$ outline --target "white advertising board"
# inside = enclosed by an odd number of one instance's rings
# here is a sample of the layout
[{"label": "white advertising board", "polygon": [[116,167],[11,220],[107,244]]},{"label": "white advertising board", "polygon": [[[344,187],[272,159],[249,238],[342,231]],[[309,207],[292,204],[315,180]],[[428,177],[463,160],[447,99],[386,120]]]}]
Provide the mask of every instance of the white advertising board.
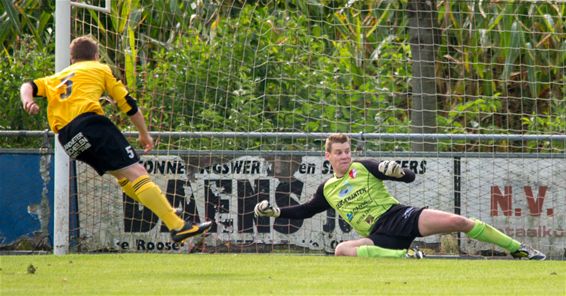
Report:
[{"label": "white advertising board", "polygon": [[[243,156],[218,162],[212,161],[206,166],[192,164],[178,156],[143,156],[142,161],[152,178],[177,208],[201,221],[214,220],[216,224],[205,242],[210,246],[220,246],[227,243],[242,244],[258,243],[275,244],[290,244],[311,249],[332,252],[338,242],[358,237],[346,224],[331,211],[323,212],[303,221],[267,218],[254,219],[253,206],[260,200],[266,199],[281,206],[302,203],[310,199],[320,184],[332,174],[329,164],[322,156],[274,157],[268,159],[256,156]],[[564,246],[565,181],[566,177],[565,164],[556,165],[557,160],[499,159],[460,159],[459,178],[455,178],[455,163],[453,158],[429,158],[400,158],[395,160],[416,173],[416,181],[409,183],[385,181],[389,191],[403,204],[454,212],[456,191],[460,195],[461,215],[479,218],[518,239],[549,252],[555,252],[550,246]],[[171,244],[167,230],[154,215],[141,205],[123,197],[119,187],[111,176],[100,177],[84,164],[77,164],[77,173],[79,238],[88,250],[117,249],[133,251],[174,251],[186,249],[190,245],[180,246]],[[474,253],[493,246],[465,239],[461,247],[465,252]],[[439,235],[417,239],[429,243],[439,243]]]}]

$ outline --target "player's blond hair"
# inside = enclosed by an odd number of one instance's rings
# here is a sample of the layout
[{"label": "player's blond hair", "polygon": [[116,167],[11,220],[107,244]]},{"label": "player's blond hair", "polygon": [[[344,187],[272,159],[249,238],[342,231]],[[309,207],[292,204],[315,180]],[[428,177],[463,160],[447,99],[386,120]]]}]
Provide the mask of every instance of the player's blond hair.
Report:
[{"label": "player's blond hair", "polygon": [[73,62],[84,61],[96,60],[98,53],[98,43],[94,39],[94,38],[88,35],[78,37],[73,40],[70,45],[70,52],[71,58]]},{"label": "player's blond hair", "polygon": [[326,153],[327,152],[331,152],[332,148],[332,144],[337,143],[350,143],[350,139],[347,135],[340,133],[334,133],[327,137],[325,144]]}]

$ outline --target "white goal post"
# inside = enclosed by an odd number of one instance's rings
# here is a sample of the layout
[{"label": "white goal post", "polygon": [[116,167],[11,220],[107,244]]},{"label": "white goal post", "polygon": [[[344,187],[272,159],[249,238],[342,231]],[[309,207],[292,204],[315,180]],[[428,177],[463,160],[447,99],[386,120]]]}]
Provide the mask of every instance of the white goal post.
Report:
[{"label": "white goal post", "polygon": [[[69,182],[70,172],[69,168],[70,160],[62,147],[56,137],[54,139],[54,176],[54,181],[56,185],[54,189],[54,218],[53,251],[55,255],[63,255],[68,253],[69,243],[69,228],[64,226],[69,224]],[[56,43],[55,50],[55,71],[57,72],[67,67],[70,59],[69,45],[71,40],[71,5],[79,7],[86,8],[108,13],[111,11],[111,0],[105,0],[105,7],[100,7],[77,2],[72,2],[69,0],[56,0],[55,19],[55,39]]]}]

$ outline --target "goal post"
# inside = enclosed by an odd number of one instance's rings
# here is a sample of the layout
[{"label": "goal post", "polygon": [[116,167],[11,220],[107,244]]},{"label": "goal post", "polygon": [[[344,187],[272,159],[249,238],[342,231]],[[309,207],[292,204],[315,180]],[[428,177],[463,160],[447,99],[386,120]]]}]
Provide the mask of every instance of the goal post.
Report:
[{"label": "goal post", "polygon": [[[338,242],[356,237],[347,224],[331,210],[304,221],[253,217],[253,205],[264,199],[283,206],[306,202],[320,183],[333,174],[323,152],[324,137],[336,131],[352,136],[355,158],[394,159],[418,175],[413,184],[386,183],[387,188],[403,203],[440,209],[482,219],[510,235],[558,258],[566,245],[564,185],[566,137],[564,91],[564,30],[563,11],[551,1],[516,4],[497,3],[445,2],[440,8],[430,1],[438,16],[426,27],[444,34],[431,39],[436,52],[425,59],[430,71],[411,71],[419,56],[415,51],[415,20],[409,16],[417,7],[407,7],[403,1],[323,1],[315,2],[293,1],[168,1],[97,1],[83,1],[101,6],[59,0],[56,4],[68,7],[58,12],[56,27],[69,33],[56,31],[57,42],[67,48],[71,38],[90,33],[100,41],[102,62],[108,63],[138,101],[157,144],[156,149],[141,161],[163,193],[185,219],[216,222],[207,237],[191,239],[183,246],[171,244],[168,232],[154,214],[124,194],[111,176],[100,177],[86,165],[78,162],[69,176],[69,160],[60,156],[65,177],[56,177],[56,217],[67,216],[56,221],[55,253],[78,252],[258,252],[331,253]],[[462,236],[435,236],[415,241],[439,254],[498,254],[499,248],[475,243]],[[103,107],[132,142],[137,135],[133,127],[110,102]],[[414,98],[421,96],[437,101],[434,105],[416,106]],[[417,123],[411,118],[425,112],[435,118]],[[57,57],[68,61],[68,52],[57,50]],[[432,81],[426,88],[419,84]]]},{"label": "goal post", "polygon": [[[70,160],[56,137],[54,137],[54,181],[56,185],[54,187],[54,224],[53,251],[55,255],[62,255],[67,254],[69,243],[69,181],[70,175],[69,164]],[[70,27],[71,9],[69,0],[57,0],[55,14],[55,38],[56,42],[55,51],[55,71],[61,71],[69,65],[70,56],[70,52],[69,48],[71,33]]]},{"label": "goal post", "polygon": [[[68,253],[69,243],[69,198],[70,188],[69,184],[70,174],[70,159],[59,142],[56,135],[54,139],[54,180],[55,184],[54,191],[54,220],[53,243],[53,251],[55,255],[63,255]],[[69,0],[56,0],[55,18],[55,72],[61,71],[69,65],[70,57],[69,45],[71,40],[71,5],[88,9],[96,10],[107,13],[111,12],[111,0],[105,0],[105,7],[99,7],[78,2],[72,2]]]}]

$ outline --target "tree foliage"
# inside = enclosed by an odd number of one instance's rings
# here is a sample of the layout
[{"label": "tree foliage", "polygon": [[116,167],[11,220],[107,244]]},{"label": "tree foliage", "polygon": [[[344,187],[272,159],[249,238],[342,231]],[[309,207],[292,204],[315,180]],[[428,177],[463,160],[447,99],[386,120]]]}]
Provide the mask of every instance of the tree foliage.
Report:
[{"label": "tree foliage", "polygon": [[[109,63],[144,107],[151,129],[171,131],[316,132],[410,133],[411,59],[407,28],[407,1],[231,1],[131,1],[112,1],[112,13],[106,14],[84,9],[73,9],[73,35],[89,34],[93,26],[97,28],[96,37],[101,41],[103,61]],[[518,133],[553,134],[566,132],[565,74],[566,56],[565,19],[566,4],[553,1],[523,2],[437,1],[438,23],[442,32],[437,58],[438,131],[448,133]],[[9,101],[2,105],[2,129],[43,129],[45,118],[26,118],[19,109],[17,89],[22,80],[45,74],[52,68],[53,38],[51,33],[53,5],[50,1],[3,1],[4,11],[0,16],[5,25],[0,31],[3,49],[0,70],[14,78],[2,86],[2,98]],[[184,139],[174,143],[180,149],[279,149],[288,144],[310,149],[306,143],[299,140],[281,141],[267,144],[260,139],[196,140]],[[114,117],[123,129],[132,129],[127,119]],[[553,143],[548,143],[531,149],[553,149]],[[446,145],[441,149],[461,149]]]}]

